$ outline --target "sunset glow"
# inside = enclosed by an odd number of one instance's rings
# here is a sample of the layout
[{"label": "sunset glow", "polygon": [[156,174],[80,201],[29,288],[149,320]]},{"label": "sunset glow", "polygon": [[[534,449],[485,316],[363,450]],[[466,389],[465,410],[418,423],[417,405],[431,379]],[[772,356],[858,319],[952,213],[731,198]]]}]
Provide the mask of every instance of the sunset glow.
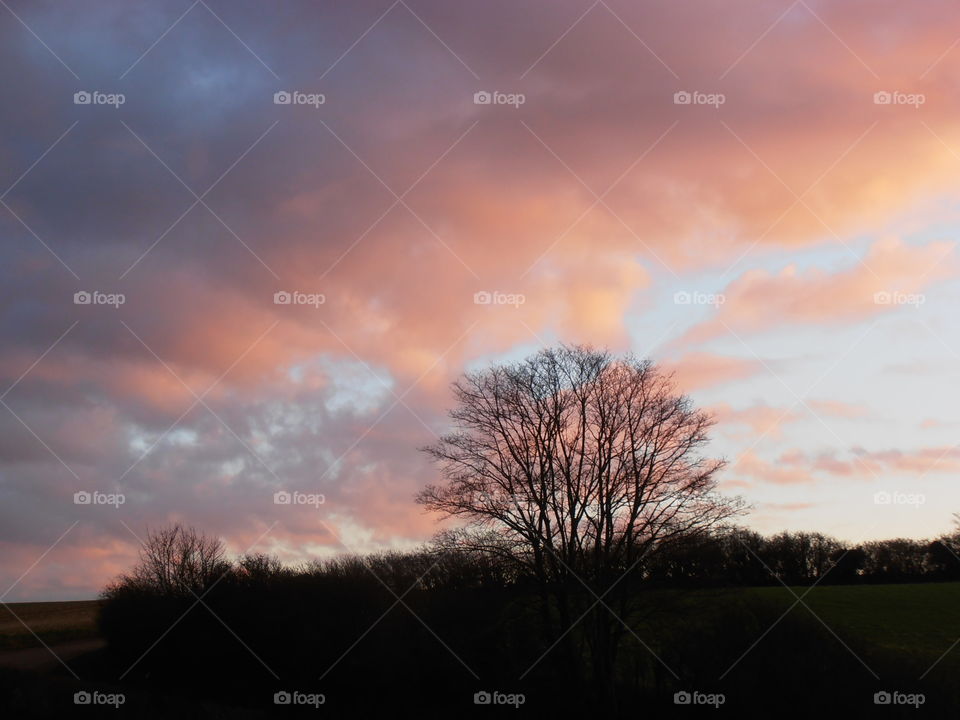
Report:
[{"label": "sunset glow", "polygon": [[960,231],[960,54],[957,5],[943,1],[658,2],[543,0],[228,3],[10,2],[0,13],[0,524],[0,590],[7,600],[89,599],[133,561],[145,530],[178,520],[222,537],[233,554],[256,548],[291,563],[341,552],[415,547],[442,527],[413,500],[438,472],[420,450],[449,428],[450,383],[463,372],[563,342],[649,357],[675,374],[677,385],[717,417],[709,452],[728,461],[719,488],[753,505],[743,524],[764,533],[803,528],[852,541],[942,534],[959,508]]}]

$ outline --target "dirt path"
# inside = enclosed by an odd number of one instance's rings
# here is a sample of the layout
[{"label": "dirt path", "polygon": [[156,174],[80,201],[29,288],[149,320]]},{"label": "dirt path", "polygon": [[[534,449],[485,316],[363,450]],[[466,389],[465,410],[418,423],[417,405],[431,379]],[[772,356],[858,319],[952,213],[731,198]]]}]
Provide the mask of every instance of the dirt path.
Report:
[{"label": "dirt path", "polygon": [[107,645],[103,639],[94,639],[80,640],[50,645],[49,649],[42,647],[13,650],[0,650],[0,666],[20,670],[38,671],[42,672],[54,669],[61,665],[60,659],[69,665],[71,660],[90,652],[103,648]]}]

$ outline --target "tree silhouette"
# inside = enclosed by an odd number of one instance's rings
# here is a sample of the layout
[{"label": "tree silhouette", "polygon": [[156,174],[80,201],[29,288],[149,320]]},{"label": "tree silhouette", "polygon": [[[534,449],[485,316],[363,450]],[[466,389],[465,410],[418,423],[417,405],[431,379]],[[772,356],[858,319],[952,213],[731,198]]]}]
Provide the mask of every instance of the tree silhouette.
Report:
[{"label": "tree silhouette", "polygon": [[[636,593],[629,591],[628,573],[635,581],[658,552],[687,537],[712,528],[741,510],[742,502],[717,495],[715,475],[725,463],[701,455],[713,420],[675,390],[673,381],[650,362],[576,345],[541,351],[520,363],[496,365],[464,376],[452,386],[457,404],[450,414],[457,428],[425,451],[437,462],[447,483],[426,487],[417,500],[429,509],[464,521],[461,527],[442,536],[444,542],[501,558],[536,579],[542,601],[542,618],[548,635],[560,640],[570,664],[588,656],[595,680],[609,697],[614,679],[617,654]],[[585,625],[581,648],[568,629],[582,617]]]},{"label": "tree silhouette", "polygon": [[148,532],[139,553],[139,561],[129,575],[121,576],[117,584],[170,596],[194,593],[199,594],[211,583],[230,570],[231,566],[226,562],[223,543],[217,538],[208,536],[194,528],[175,524],[168,527]]}]

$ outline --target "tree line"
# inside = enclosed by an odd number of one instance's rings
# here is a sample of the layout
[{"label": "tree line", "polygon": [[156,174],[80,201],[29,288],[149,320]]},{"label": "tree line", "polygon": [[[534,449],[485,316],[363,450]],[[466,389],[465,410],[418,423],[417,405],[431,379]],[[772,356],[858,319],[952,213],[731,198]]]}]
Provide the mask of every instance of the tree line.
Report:
[{"label": "tree line", "polygon": [[703,536],[687,538],[653,560],[645,572],[650,582],[668,585],[699,586],[758,586],[780,584],[861,584],[960,581],[960,532],[945,534],[933,540],[901,538],[851,543],[816,532],[783,532],[768,536],[743,528],[733,528]]},{"label": "tree line", "polygon": [[[545,616],[559,617],[555,600],[548,596],[546,610],[536,574],[494,555],[433,545],[415,551],[336,557],[290,566],[262,553],[229,559],[221,542],[189,527],[174,526],[149,533],[137,566],[104,589],[100,623],[114,663],[135,682],[173,688],[199,700],[268,708],[274,692],[295,689],[324,692],[330,707],[384,709],[392,696],[421,697],[431,707],[455,707],[483,688],[525,693],[540,709],[605,708],[615,716],[629,699],[651,702],[651,694],[688,687],[671,675],[675,667],[685,682],[715,683],[718,669],[729,666],[777,617],[768,605],[728,594],[740,586],[949,581],[958,579],[957,534],[929,542],[899,539],[850,545],[818,533],[795,532],[766,536],[741,528],[725,528],[692,536],[663,548],[621,580],[623,592],[633,598],[629,613],[618,616],[631,626],[608,683],[596,683],[594,632],[584,618],[563,629],[573,638],[566,648],[541,624]],[[786,676],[807,677],[818,671],[826,684],[833,676],[846,678],[837,692],[853,693],[860,672],[849,656],[812,618],[796,612],[776,626],[770,641],[759,644],[722,688],[733,696],[737,676],[745,697],[761,697],[783,679],[777,674],[766,691],[755,688],[756,677],[774,666]],[[588,607],[598,598],[586,587],[568,589],[574,605]],[[557,695],[560,686],[576,697]],[[785,662],[783,646],[792,650]]]},{"label": "tree line", "polygon": [[[780,584],[916,582],[958,579],[957,535],[926,542],[900,539],[850,545],[818,533],[788,532],[766,537],[737,526],[746,504],[717,490],[724,463],[708,453],[709,432],[715,421],[675,388],[673,379],[650,361],[580,346],[561,346],[463,375],[454,385],[450,430],[424,451],[437,463],[441,482],[424,487],[416,501],[452,523],[431,544],[415,552],[326,559],[290,568],[263,554],[228,560],[220,542],[180,525],[150,533],[136,567],[105,590],[101,624],[113,652],[139,677],[175,677],[208,693],[211,668],[229,675],[231,689],[262,699],[272,678],[294,678],[303,683],[332,682],[354,702],[383,703],[391,692],[418,692],[442,707],[445,695],[455,706],[480,679],[503,691],[524,689],[561,709],[600,707],[615,714],[629,698],[656,695],[680,681],[672,666],[683,666],[692,678],[743,652],[744,630],[763,625],[770,608],[741,604],[715,610],[683,600],[685,590]],[[791,663],[813,658],[826,686],[832,684],[849,659],[824,651],[821,629],[793,618],[775,628],[791,648]],[[742,666],[744,687],[779,660],[763,643]],[[657,638],[646,642],[636,632],[653,618],[670,618],[655,625]],[[367,693],[370,672],[377,672],[378,693]],[[557,687],[577,691],[576,700],[556,695]]]}]

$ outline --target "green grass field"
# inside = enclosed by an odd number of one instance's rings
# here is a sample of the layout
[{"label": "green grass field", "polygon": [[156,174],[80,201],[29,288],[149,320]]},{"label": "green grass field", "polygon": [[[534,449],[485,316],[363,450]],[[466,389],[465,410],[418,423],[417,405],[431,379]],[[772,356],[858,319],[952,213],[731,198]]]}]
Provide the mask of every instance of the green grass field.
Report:
[{"label": "green grass field", "polygon": [[[816,586],[804,597],[805,587],[790,588],[844,641],[860,647],[876,658],[896,660],[922,672],[938,661],[937,672],[960,671],[960,644],[940,659],[960,637],[960,583],[930,583],[920,584],[857,586]],[[786,609],[796,600],[784,587],[764,588],[751,588],[748,592]],[[791,612],[811,614],[801,604]]]},{"label": "green grass field", "polygon": [[96,618],[99,601],[9,603],[6,607],[0,604],[0,649],[17,649],[40,646],[38,635],[47,645],[74,640],[98,637]]}]

